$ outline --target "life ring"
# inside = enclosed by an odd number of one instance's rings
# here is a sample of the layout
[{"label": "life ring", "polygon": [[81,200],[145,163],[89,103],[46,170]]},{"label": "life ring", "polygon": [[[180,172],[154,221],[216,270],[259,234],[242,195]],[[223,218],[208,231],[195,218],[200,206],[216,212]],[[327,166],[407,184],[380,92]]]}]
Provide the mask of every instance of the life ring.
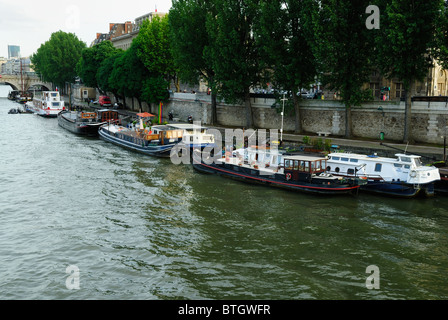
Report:
[{"label": "life ring", "polygon": [[291,173],[287,173],[286,176],[286,178],[288,181],[291,180],[292,176]]}]

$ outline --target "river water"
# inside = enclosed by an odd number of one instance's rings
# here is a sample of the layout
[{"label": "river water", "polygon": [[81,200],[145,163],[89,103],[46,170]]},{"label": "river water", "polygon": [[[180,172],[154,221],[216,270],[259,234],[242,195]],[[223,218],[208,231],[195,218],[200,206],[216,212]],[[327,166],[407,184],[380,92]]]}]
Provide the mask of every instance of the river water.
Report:
[{"label": "river water", "polygon": [[153,300],[196,299],[348,300],[357,299],[448,299],[448,198],[404,200],[365,195],[330,198],[300,194],[251,185],[197,173],[189,166],[172,164],[169,159],[153,158],[128,151],[98,139],[78,137],[58,126],[56,119],[46,119],[30,114],[9,115],[8,110],[19,106],[5,98],[10,87],[0,86],[0,251],[0,299],[111,299],[120,300],[149,299]]}]

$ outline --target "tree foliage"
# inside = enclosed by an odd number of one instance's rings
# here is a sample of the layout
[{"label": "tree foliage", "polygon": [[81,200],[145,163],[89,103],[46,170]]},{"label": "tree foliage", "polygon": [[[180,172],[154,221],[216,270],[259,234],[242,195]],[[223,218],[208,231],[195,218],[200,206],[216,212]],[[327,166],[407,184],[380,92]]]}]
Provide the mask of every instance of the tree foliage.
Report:
[{"label": "tree foliage", "polygon": [[115,87],[110,78],[110,76],[114,69],[116,59],[117,61],[124,53],[124,51],[120,50],[102,61],[98,69],[96,77],[98,86],[101,91],[106,92],[111,92],[117,96],[119,95],[117,86]]},{"label": "tree foliage", "polygon": [[138,36],[134,39],[133,44],[136,48],[136,54],[150,73],[161,75],[166,79],[172,79],[176,71],[173,60],[170,47],[170,31],[168,17],[167,15],[162,18],[155,16],[151,21],[145,20],[141,26]]},{"label": "tree foliage", "polygon": [[86,86],[97,88],[98,87],[97,75],[98,69],[102,62],[107,58],[117,53],[118,49],[116,49],[110,41],[104,41],[90,48],[86,48],[82,50],[80,59],[77,65],[77,69],[78,75]]},{"label": "tree foliage", "polygon": [[338,92],[346,108],[346,120],[345,137],[352,137],[351,107],[360,105],[366,95],[362,85],[369,82],[369,77],[371,73],[374,49],[374,30],[366,29],[366,17],[365,12],[370,3],[369,0],[352,1],[348,0],[321,0],[320,9],[314,12],[314,26],[316,37],[314,48],[323,84],[330,89]]},{"label": "tree foliage", "polygon": [[448,70],[448,0],[445,0],[443,5],[440,11],[440,14],[437,20],[436,25],[436,42],[433,53],[438,60],[443,69]]},{"label": "tree foliage", "polygon": [[42,76],[45,81],[51,82],[63,88],[66,82],[74,82],[74,80],[77,75],[76,66],[81,56],[81,52],[86,46],[75,34],[59,31],[52,34],[49,40],[42,44],[35,54],[33,54],[31,58],[35,70]]},{"label": "tree foliage", "polygon": [[254,22],[258,13],[259,0],[213,0],[214,7],[216,11],[214,15],[209,15],[207,18],[206,28],[211,40],[210,46],[206,48],[206,54],[210,62],[215,73],[215,81],[213,85],[212,90],[217,92],[219,96],[229,103],[235,103],[244,102],[246,113],[246,125],[249,129],[254,126],[252,110],[250,98],[250,89],[259,85],[261,81],[260,52],[258,44],[255,40],[253,32]]},{"label": "tree foliage", "polygon": [[296,134],[302,131],[299,106],[299,99],[297,94],[303,88],[307,88],[314,82],[317,75],[317,71],[314,54],[312,50],[312,43],[314,31],[311,16],[311,9],[317,4],[311,0],[293,0],[273,1],[265,0],[260,2],[260,14],[254,29],[256,34],[256,39],[260,46],[261,55],[265,70],[270,70],[268,77],[264,82],[272,82],[277,89],[287,92],[289,97],[293,102],[296,125]]},{"label": "tree foliage", "polygon": [[403,82],[406,96],[405,127],[403,141],[408,142],[411,138],[411,96],[416,81],[422,81],[427,75],[429,68],[433,66],[433,58],[437,56],[435,48],[439,46],[437,35],[437,22],[444,9],[443,4],[443,0],[429,0],[425,1],[403,0],[395,0],[387,1],[383,0],[378,3],[380,3],[382,14],[381,28],[376,44],[378,52],[378,65],[384,75],[390,78],[397,78]]},{"label": "tree foliage", "polygon": [[[213,1],[197,0],[173,0],[171,9],[169,13],[169,20],[171,32],[171,49],[175,65],[177,66],[179,78],[183,81],[192,85],[197,85],[201,79],[205,81],[213,88],[215,73],[212,66],[213,65],[206,54],[208,46],[210,46],[211,40],[206,28],[206,22],[209,15],[214,15],[214,8]],[[216,100],[216,92],[212,90],[212,115],[211,124],[217,123]]]}]

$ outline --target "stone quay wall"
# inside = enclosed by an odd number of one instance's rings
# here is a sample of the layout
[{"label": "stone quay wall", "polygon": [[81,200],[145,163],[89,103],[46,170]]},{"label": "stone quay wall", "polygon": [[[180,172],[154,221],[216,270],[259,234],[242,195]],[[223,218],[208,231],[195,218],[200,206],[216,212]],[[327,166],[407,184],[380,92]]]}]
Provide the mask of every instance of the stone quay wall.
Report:
[{"label": "stone quay wall", "polygon": [[[378,101],[365,103],[359,107],[352,107],[352,127],[354,137],[378,139],[382,131],[386,140],[401,142],[403,138],[405,109],[405,103],[397,101]],[[318,132],[330,132],[333,137],[343,136],[345,132],[345,107],[337,100],[310,100],[300,100],[303,134],[314,135]],[[414,101],[412,105],[412,137],[414,141],[422,143],[443,144],[443,138],[446,134],[448,127],[448,102],[422,102]],[[204,93],[174,93],[164,107],[164,118],[168,118],[168,112],[173,111],[175,118],[182,122],[186,122],[189,115],[193,116],[193,120],[199,120],[205,125],[209,125],[211,121],[211,96]],[[255,126],[261,129],[281,129],[281,114],[273,107],[275,99],[252,98],[253,113]],[[241,128],[245,127],[245,106],[226,104],[218,101],[217,109],[218,125]],[[294,115],[285,113],[284,122],[284,132],[293,132],[295,128]],[[143,111],[158,113],[158,105],[149,106],[143,102]],[[134,111],[139,111],[138,103],[134,100]],[[128,107],[132,107],[132,100],[127,100]]]}]

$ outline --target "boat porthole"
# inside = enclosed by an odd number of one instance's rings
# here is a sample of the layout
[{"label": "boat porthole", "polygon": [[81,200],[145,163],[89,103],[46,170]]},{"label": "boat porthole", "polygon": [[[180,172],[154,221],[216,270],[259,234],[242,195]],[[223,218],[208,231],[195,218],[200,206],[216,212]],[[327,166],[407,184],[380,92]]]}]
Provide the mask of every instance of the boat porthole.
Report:
[{"label": "boat porthole", "polygon": [[335,170],[335,172],[339,173],[340,172],[340,168],[338,166]]},{"label": "boat porthole", "polygon": [[327,171],[331,171],[331,167],[329,165],[326,170]]}]

